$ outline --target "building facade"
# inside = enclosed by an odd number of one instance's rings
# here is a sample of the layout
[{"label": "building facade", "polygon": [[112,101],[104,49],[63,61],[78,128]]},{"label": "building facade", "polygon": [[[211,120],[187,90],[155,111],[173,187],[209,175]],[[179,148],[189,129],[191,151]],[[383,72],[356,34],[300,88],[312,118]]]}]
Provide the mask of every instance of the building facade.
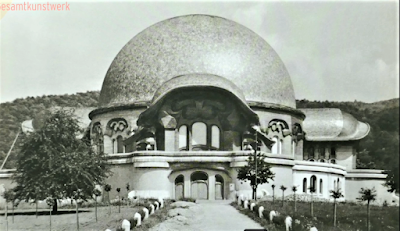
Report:
[{"label": "building facade", "polygon": [[250,184],[237,180],[237,169],[245,165],[248,155],[254,153],[254,149],[264,153],[276,174],[274,180],[258,187],[258,196],[272,194],[271,184],[299,187],[300,193],[309,194],[311,186],[316,188],[316,196],[329,199],[330,190],[341,188],[347,200],[356,200],[360,187],[375,186],[382,200],[388,200],[390,195],[382,185],[385,175],[378,170],[356,170],[356,144],[369,133],[369,125],[356,120],[353,116],[338,109],[297,109],[291,79],[282,61],[270,45],[252,31],[234,22],[222,18],[205,15],[189,15],[166,20],[149,27],[131,39],[116,56],[106,75],[100,95],[100,106],[89,114],[92,121],[91,135],[98,148],[109,154],[114,174],[108,181],[114,187],[120,187],[129,182],[138,196],[175,198],[188,197],[212,200],[233,198],[237,194],[251,195]]}]

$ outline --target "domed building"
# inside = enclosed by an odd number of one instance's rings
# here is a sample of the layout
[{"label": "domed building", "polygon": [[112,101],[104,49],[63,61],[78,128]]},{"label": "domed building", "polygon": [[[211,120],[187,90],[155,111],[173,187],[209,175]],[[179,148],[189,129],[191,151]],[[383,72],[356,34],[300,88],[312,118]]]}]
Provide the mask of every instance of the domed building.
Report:
[{"label": "domed building", "polygon": [[[238,169],[247,164],[247,158],[256,152],[263,153],[275,174],[274,180],[258,186],[257,196],[272,195],[272,185],[289,187],[298,186],[298,194],[310,195],[310,188],[316,188],[314,196],[323,199],[330,199],[330,190],[341,188],[346,200],[355,200],[361,187],[377,188],[378,202],[392,201],[392,196],[383,185],[386,175],[380,170],[356,169],[356,148],[360,140],[368,135],[370,128],[368,124],[358,121],[351,115],[338,109],[327,108],[313,109],[298,109],[290,76],[279,56],[263,38],[242,25],[220,17],[205,15],[188,15],[169,19],[151,26],[135,36],[125,45],[112,62],[105,77],[100,95],[99,106],[88,113],[91,122],[87,121],[88,110],[78,110],[84,127],[89,126],[91,139],[97,150],[107,153],[113,174],[106,181],[114,188],[123,188],[128,183],[137,196],[175,198],[188,197],[211,200],[232,199],[240,193],[250,199],[252,191],[249,182],[243,182],[237,179]],[[11,172],[2,171],[0,175],[2,182],[10,179]],[[110,197],[115,198],[118,192],[111,190]],[[33,121],[26,121],[23,125],[28,126]]]},{"label": "domed building", "polygon": [[256,151],[265,153],[275,175],[274,181],[258,186],[258,196],[273,194],[271,185],[299,186],[299,193],[310,194],[309,187],[316,187],[316,197],[329,199],[329,191],[338,187],[342,189],[346,199],[353,200],[358,196],[358,190],[362,187],[375,186],[382,199],[390,195],[382,185],[386,176],[378,170],[355,170],[357,142],[369,133],[369,125],[338,109],[297,109],[294,92],[290,76],[279,56],[267,42],[248,28],[227,19],[206,15],[187,15],[166,20],[149,27],[131,39],[116,56],[105,77],[101,91],[99,107],[89,114],[91,121],[91,136],[99,151],[103,151],[109,155],[113,173],[108,181],[114,189],[129,183],[137,196],[175,198],[186,197],[213,200],[234,198],[236,193],[251,197],[251,189],[248,182],[242,182],[237,179],[237,169],[247,164],[248,155]]}]

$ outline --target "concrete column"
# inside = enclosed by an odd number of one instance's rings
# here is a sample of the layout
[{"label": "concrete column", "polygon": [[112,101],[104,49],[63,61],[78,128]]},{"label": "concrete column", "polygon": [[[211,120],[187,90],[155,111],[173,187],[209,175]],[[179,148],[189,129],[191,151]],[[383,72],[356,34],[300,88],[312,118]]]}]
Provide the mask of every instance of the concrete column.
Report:
[{"label": "concrete column", "polygon": [[215,184],[216,182],[215,177],[215,173],[213,173],[208,176],[209,177],[208,182],[208,199],[211,200],[215,200]]},{"label": "concrete column", "polygon": [[165,130],[164,135],[164,145],[165,151],[175,151],[175,143],[176,137],[175,130],[177,123],[176,124],[176,119],[170,115],[166,113],[165,114],[161,119],[161,121],[163,125]]},{"label": "concrete column", "polygon": [[240,151],[241,149],[240,135],[238,132],[232,131],[225,131],[223,137],[224,137],[223,146],[223,150],[230,151]]},{"label": "concrete column", "polygon": [[175,129],[165,129],[165,151],[175,151]]},{"label": "concrete column", "polygon": [[190,173],[184,173],[184,197],[191,197],[191,188]]}]

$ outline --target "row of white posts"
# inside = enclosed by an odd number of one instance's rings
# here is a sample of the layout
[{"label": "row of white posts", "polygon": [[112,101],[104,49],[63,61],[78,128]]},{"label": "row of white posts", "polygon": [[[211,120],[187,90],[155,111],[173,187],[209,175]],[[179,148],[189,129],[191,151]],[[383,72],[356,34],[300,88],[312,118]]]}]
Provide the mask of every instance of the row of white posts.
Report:
[{"label": "row of white posts", "polygon": [[[144,216],[143,220],[147,219],[147,218],[157,210],[163,207],[164,207],[164,202],[162,198],[159,198],[158,201],[155,201],[154,204],[150,204],[150,212],[148,208],[143,208]],[[126,219],[124,219],[121,226],[124,231],[130,231],[131,227],[131,223]],[[134,220],[136,220],[136,227],[140,226],[141,224],[142,218],[140,213],[136,212],[134,215]],[[111,231],[110,229],[106,229],[106,231]]]}]

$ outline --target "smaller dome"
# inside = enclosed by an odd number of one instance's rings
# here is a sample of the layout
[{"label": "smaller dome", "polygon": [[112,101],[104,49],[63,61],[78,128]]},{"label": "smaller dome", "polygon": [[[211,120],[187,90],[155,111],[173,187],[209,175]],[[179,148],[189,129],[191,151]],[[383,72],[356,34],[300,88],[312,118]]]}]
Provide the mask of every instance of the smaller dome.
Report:
[{"label": "smaller dome", "polygon": [[306,117],[303,123],[303,129],[306,134],[306,139],[312,141],[338,141],[355,140],[359,140],[367,136],[370,130],[370,126],[366,123],[361,122],[356,119],[351,115],[338,109],[334,108],[316,108],[314,109],[299,109],[304,113]]}]

